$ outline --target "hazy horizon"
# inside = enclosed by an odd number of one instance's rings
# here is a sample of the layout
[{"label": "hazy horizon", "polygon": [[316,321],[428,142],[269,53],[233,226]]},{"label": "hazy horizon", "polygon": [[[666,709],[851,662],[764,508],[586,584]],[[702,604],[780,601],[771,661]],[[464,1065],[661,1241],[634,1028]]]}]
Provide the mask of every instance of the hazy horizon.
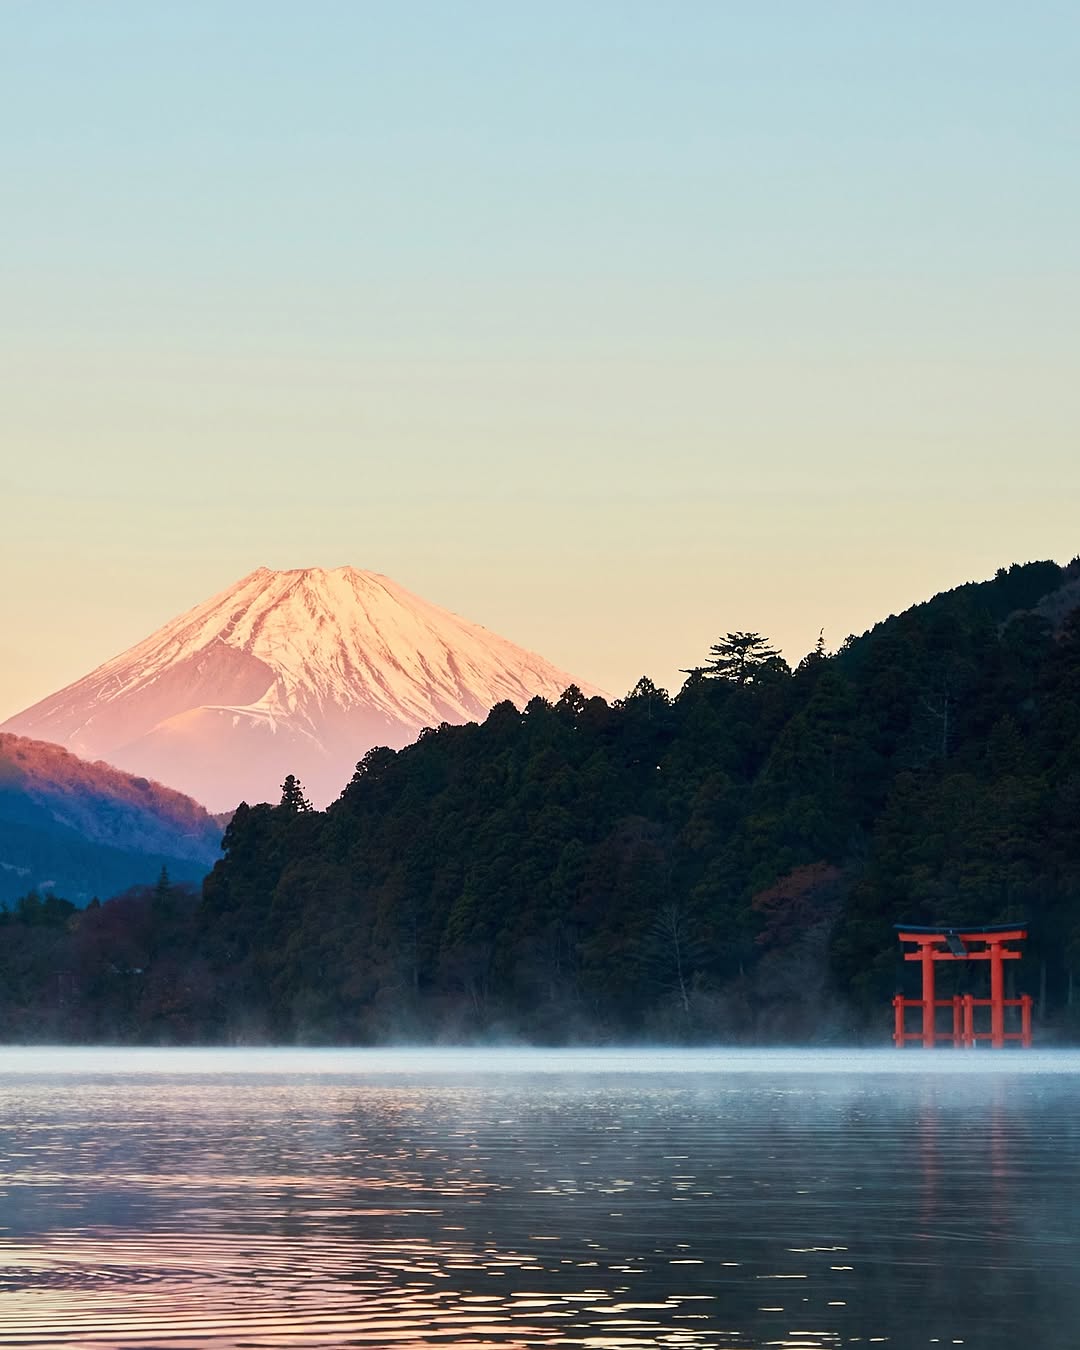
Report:
[{"label": "hazy horizon", "polygon": [[45,1073],[320,1074],[408,1075],[441,1072],[466,1075],[476,1072],[518,1075],[580,1072],[595,1074],[657,1073],[686,1074],[810,1073],[841,1076],[874,1073],[919,1077],[989,1075],[1076,1075],[1080,1070],[1080,1050],[1073,1047],[966,1051],[949,1046],[927,1051],[921,1046],[899,1051],[894,1045],[840,1044],[739,1045],[716,1043],[689,1045],[669,1042],[583,1043],[556,1047],[511,1039],[487,1043],[421,1042],[410,1040],[373,1046],[333,1045],[138,1046],[109,1044],[0,1044],[0,1073],[12,1075]]}]

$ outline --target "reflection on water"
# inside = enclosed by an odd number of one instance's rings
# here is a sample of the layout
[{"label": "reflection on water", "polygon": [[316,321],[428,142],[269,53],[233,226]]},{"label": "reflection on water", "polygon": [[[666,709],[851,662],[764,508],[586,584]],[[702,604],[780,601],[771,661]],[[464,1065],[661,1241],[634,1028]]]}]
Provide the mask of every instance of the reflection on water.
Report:
[{"label": "reflection on water", "polygon": [[[332,1073],[298,1073],[297,1055],[259,1060],[259,1074],[236,1072],[251,1059],[239,1051],[209,1064],[156,1051],[153,1074],[123,1052],[108,1062],[72,1054],[34,1062],[0,1051],[0,1346],[173,1347],[393,1346],[790,1347],[963,1345],[1071,1350],[1080,1343],[1080,1230],[1075,1219],[1080,1158],[1080,1072],[1063,1058],[1050,1073],[987,1072],[929,1076],[890,1072],[837,1057],[811,1073],[794,1071],[790,1056],[711,1058],[707,1071],[684,1072],[666,1055],[599,1072],[595,1056],[526,1059],[495,1056],[334,1059]],[[527,1072],[580,1065],[590,1072]]]}]

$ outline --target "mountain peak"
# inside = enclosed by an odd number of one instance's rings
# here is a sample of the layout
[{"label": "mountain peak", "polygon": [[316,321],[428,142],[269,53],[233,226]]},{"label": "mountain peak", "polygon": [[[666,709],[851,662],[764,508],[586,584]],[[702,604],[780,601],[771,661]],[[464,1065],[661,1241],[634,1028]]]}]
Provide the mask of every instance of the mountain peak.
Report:
[{"label": "mountain peak", "polygon": [[3,729],[58,743],[81,755],[95,757],[167,782],[215,809],[228,809],[241,800],[274,800],[285,773],[297,773],[318,803],[334,798],[347,782],[354,764],[373,744],[404,746],[426,726],[480,719],[504,699],[522,707],[533,695],[555,698],[572,682],[590,693],[599,692],[528,651],[409,592],[384,575],[345,565],[334,568],[256,569],[78,681],[7,721]]}]

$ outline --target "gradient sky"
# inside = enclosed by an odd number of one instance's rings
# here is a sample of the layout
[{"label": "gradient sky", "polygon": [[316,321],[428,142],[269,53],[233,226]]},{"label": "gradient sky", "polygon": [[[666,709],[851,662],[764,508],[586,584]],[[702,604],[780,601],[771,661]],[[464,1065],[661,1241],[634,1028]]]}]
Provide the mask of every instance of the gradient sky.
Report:
[{"label": "gradient sky", "polygon": [[621,695],[644,671],[671,687],[725,629],[762,629],[797,661],[823,627],[831,647],[890,612],[1013,561],[1080,553],[1080,6],[1069,3],[608,0],[348,0],[5,0],[0,9],[0,718],[61,686],[256,566],[352,565],[379,571]]}]

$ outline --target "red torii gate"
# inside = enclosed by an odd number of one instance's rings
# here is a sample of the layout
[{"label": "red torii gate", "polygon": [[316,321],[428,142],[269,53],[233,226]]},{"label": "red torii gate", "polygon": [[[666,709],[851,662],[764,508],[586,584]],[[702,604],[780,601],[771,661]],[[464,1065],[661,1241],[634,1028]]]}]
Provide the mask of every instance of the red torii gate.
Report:
[{"label": "red torii gate", "polygon": [[[916,944],[917,950],[904,952],[905,961],[921,963],[922,973],[922,998],[906,999],[898,993],[893,1000],[895,1019],[894,1042],[900,1049],[909,1041],[922,1041],[923,1047],[932,1048],[940,1041],[951,1041],[954,1046],[974,1047],[977,1041],[990,1041],[992,1048],[1002,1048],[1007,1041],[1019,1041],[1024,1048],[1032,1045],[1031,1022],[1032,999],[1028,994],[1014,1000],[1004,998],[1003,961],[1021,959],[1022,953],[1005,945],[1027,939],[1027,928],[1010,925],[976,928],[895,925],[901,944]],[[990,999],[978,999],[969,994],[942,1000],[935,999],[935,961],[986,960],[990,962]],[[1022,1031],[1005,1032],[1005,1007],[1020,1007]],[[975,1007],[990,1007],[990,1032],[976,1032],[974,1028]],[[921,1008],[922,1014],[921,1031],[907,1031],[905,1025],[906,1008]],[[952,1028],[942,1032],[936,1030],[936,1009],[952,1008]],[[975,950],[969,950],[968,943],[983,944]]]}]

